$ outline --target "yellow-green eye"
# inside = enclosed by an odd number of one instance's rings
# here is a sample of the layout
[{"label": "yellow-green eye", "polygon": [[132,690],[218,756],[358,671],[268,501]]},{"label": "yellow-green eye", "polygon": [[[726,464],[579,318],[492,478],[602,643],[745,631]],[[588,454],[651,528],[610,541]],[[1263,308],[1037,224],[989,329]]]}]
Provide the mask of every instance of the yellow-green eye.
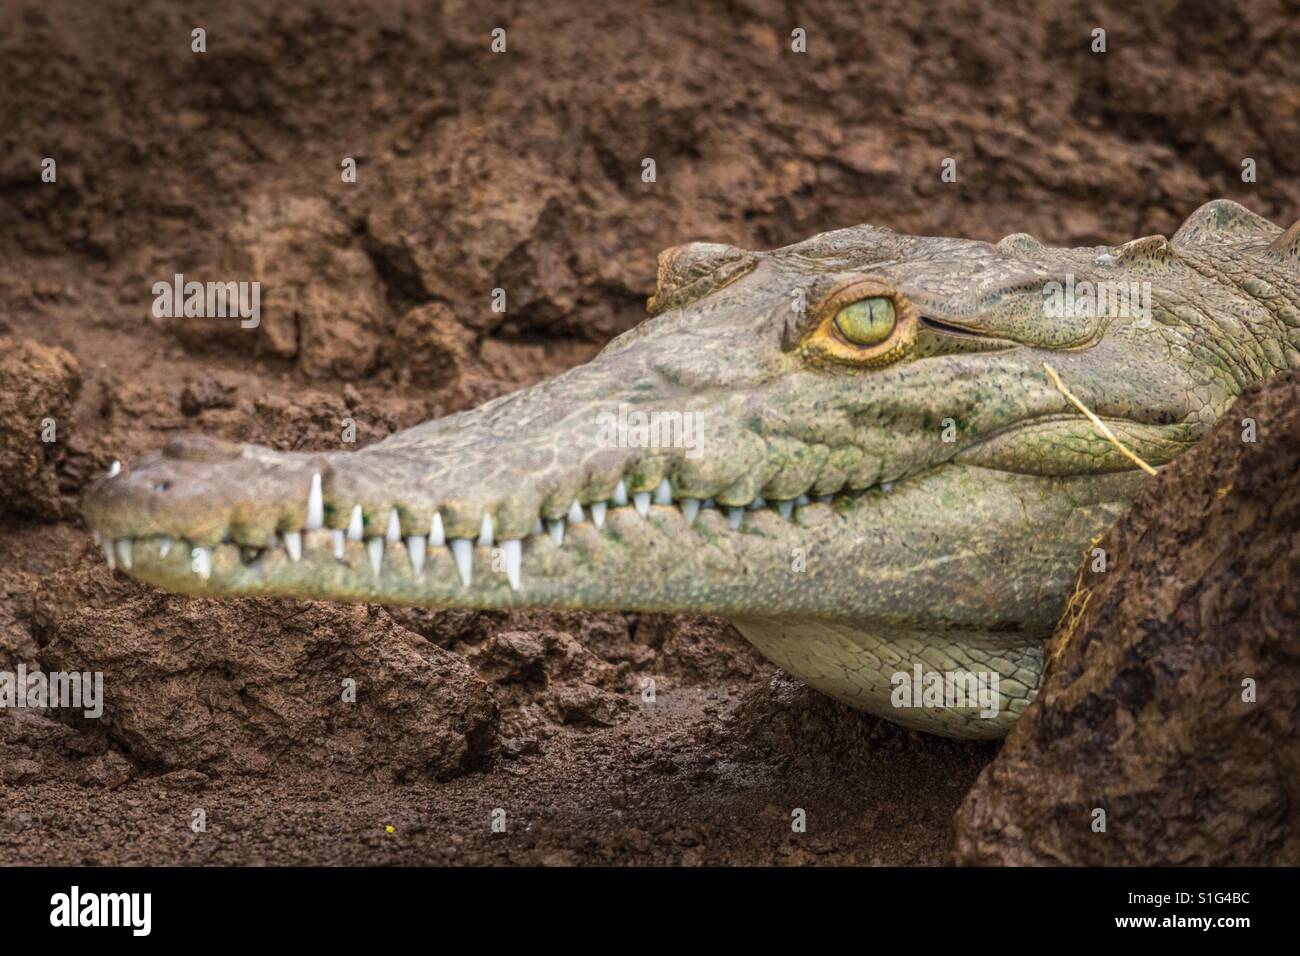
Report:
[{"label": "yellow-green eye", "polygon": [[894,304],[890,298],[877,296],[863,299],[846,306],[837,313],[834,321],[839,332],[848,342],[861,346],[869,346],[881,343],[890,335],[895,326],[896,316]]}]

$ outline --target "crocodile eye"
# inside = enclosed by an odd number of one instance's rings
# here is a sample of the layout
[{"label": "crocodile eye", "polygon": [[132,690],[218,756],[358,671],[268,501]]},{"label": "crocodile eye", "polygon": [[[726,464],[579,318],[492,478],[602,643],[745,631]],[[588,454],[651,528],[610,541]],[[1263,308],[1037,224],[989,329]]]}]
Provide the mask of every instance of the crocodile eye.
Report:
[{"label": "crocodile eye", "polygon": [[834,319],[835,328],[845,340],[855,345],[866,347],[878,344],[886,339],[893,331],[896,321],[895,306],[890,298],[875,296],[855,302],[840,309]]},{"label": "crocodile eye", "polygon": [[817,364],[864,369],[884,366],[900,360],[909,354],[916,340],[918,314],[915,306],[886,279],[874,277],[857,277],[838,284],[813,307],[812,316],[816,323],[811,332],[805,334],[798,347],[805,358]]}]

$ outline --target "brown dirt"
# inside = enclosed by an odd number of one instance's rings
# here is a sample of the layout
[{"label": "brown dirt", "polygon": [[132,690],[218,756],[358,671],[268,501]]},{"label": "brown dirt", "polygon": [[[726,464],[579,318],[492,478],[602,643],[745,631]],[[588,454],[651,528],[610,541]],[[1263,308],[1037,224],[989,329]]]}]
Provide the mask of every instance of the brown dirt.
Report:
[{"label": "brown dirt", "polygon": [[[349,421],[360,445],[576,365],[642,316],[658,249],[694,238],[767,248],[855,222],[990,239],[1025,230],[1057,243],[1116,241],[1172,228],[1201,201],[1225,195],[1288,223],[1300,205],[1300,28],[1280,3],[1098,4],[1085,16],[1059,0],[977,4],[862,3],[592,4],[58,2],[0,1],[0,337],[0,644],[0,667],[47,662],[103,667],[109,699],[103,720],[68,722],[28,710],[0,710],[0,862],[941,862],[949,851],[953,810],[995,749],[916,736],[843,709],[777,676],[723,622],[628,615],[442,614],[273,602],[214,604],[166,597],[107,574],[75,514],[75,492],[89,476],[188,430],[289,448],[337,448]],[[152,317],[152,284],[175,275],[264,282],[262,327]],[[1108,29],[1108,54],[1087,52],[1093,27]],[[507,27],[508,53],[488,53],[488,33]],[[808,30],[808,54],[788,51],[792,28]],[[189,51],[193,26],[207,29],[208,53]],[[1258,161],[1259,183],[1240,182],[1243,157]],[[941,183],[939,164],[957,158],[959,182]],[[342,158],[357,158],[357,183],[340,181]],[[45,156],[58,160],[57,183],[39,181]],[[57,442],[38,443],[44,418],[57,420]],[[507,833],[491,833],[492,809],[506,810]],[[339,698],[346,677],[358,681],[355,706]],[[791,832],[793,809],[807,811],[807,833]],[[656,159],[657,182],[641,182],[644,157]],[[507,290],[507,311],[491,309],[494,288]]]},{"label": "brown dirt", "polygon": [[[1012,864],[1297,864],[1300,859],[1300,664],[1296,638],[1300,622],[1300,374],[1292,372],[1245,392],[1203,443],[1179,459],[1141,492],[1132,509],[1100,542],[1108,557],[1106,570],[1081,569],[1074,606],[1054,635],[1042,690],[966,799],[957,816],[957,855],[962,862]],[[1105,811],[1105,833],[1092,829],[1096,809]],[[1254,441],[1243,441],[1243,419],[1255,422]]]}]

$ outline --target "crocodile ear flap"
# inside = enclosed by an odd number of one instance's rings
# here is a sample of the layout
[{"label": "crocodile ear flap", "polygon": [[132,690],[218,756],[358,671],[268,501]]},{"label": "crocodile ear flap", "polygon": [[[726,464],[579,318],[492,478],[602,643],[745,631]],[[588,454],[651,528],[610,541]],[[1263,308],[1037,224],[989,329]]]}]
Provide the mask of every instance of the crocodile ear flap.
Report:
[{"label": "crocodile ear flap", "polygon": [[1175,261],[1175,255],[1166,237],[1159,235],[1152,235],[1132,240],[1116,248],[1115,255],[1127,267],[1137,269],[1145,267],[1159,267],[1171,264]]},{"label": "crocodile ear flap", "polygon": [[1271,257],[1294,267],[1300,267],[1300,219],[1285,232],[1268,245],[1267,250]]},{"label": "crocodile ear flap", "polygon": [[700,242],[691,242],[664,250],[658,255],[658,273],[655,293],[647,302],[647,312],[653,316],[702,297],[736,280],[753,269],[758,257],[753,253],[731,245]]}]

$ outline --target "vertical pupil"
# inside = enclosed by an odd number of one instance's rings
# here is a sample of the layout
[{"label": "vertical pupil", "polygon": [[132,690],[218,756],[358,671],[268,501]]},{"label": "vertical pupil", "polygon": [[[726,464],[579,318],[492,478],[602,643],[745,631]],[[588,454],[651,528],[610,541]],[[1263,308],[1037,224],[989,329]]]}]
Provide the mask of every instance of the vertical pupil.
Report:
[{"label": "vertical pupil", "polygon": [[836,318],[836,323],[846,339],[858,345],[873,345],[887,338],[893,327],[895,319],[895,309],[891,300],[885,297],[871,297],[851,304],[842,308]]}]

